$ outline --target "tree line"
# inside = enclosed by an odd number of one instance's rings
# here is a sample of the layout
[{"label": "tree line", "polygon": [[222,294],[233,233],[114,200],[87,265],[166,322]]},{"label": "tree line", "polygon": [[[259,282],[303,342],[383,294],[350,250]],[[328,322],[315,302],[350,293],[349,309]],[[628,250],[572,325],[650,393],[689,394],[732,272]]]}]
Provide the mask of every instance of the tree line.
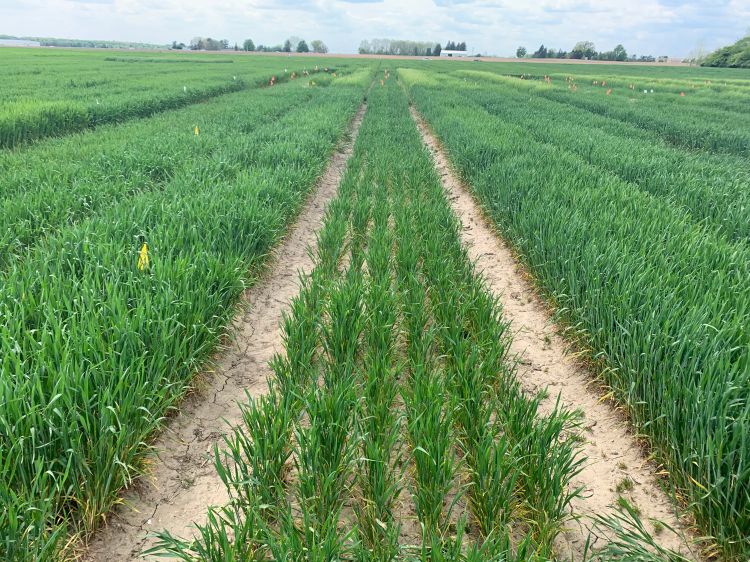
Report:
[{"label": "tree line", "polygon": [[699,61],[702,66],[717,67],[744,68],[750,68],[750,34],[731,45],[719,49]]},{"label": "tree line", "polygon": [[358,50],[358,54],[381,55],[422,56],[439,56],[443,50],[463,51],[467,51],[467,44],[464,42],[457,43],[449,40],[444,47],[439,43],[435,43],[427,41],[420,41],[389,39],[377,39],[363,40],[360,45]]},{"label": "tree line", "polygon": [[[235,51],[271,52],[304,53],[312,52],[317,53],[328,53],[328,48],[322,40],[317,39],[312,41],[308,44],[306,40],[294,36],[289,38],[282,44],[271,46],[260,44],[256,45],[252,39],[245,39],[241,47],[235,43],[233,47]],[[230,45],[228,39],[223,39],[219,40],[208,37],[194,37],[188,45],[174,41],[172,44],[172,49],[179,50],[187,48],[194,50],[217,51],[230,49]]]},{"label": "tree line", "polygon": [[[448,41],[443,48],[442,44],[425,41],[399,40],[393,39],[373,39],[362,41],[358,50],[359,54],[417,56],[439,56],[443,50],[452,51],[467,51],[467,42],[460,42]],[[281,44],[271,45],[257,44],[250,38],[244,40],[241,46],[235,44],[233,49],[251,52],[287,52],[306,53],[310,52],[323,54],[328,53],[328,47],[322,40],[316,39],[309,43],[304,39],[292,35]],[[228,39],[214,39],[210,37],[194,37],[188,45],[174,41],[171,48],[177,50],[183,49],[213,51],[227,50],[231,48]]]},{"label": "tree line", "polygon": [[283,44],[279,44],[272,46],[260,44],[255,44],[252,39],[246,39],[243,44],[242,50],[246,51],[265,52],[308,53],[310,52],[322,54],[328,53],[328,46],[321,40],[317,39],[312,41],[308,44],[306,40],[294,36],[285,40]]},{"label": "tree line", "polygon": [[667,57],[661,57],[657,58],[650,55],[646,55],[639,58],[634,54],[629,55],[625,48],[622,44],[618,44],[613,50],[598,52],[595,47],[594,43],[590,41],[579,41],[569,52],[562,49],[547,48],[543,43],[534,53],[529,53],[526,48],[522,46],[518,47],[516,54],[516,58],[547,58],[588,60],[644,62],[654,62]]},{"label": "tree line", "polygon": [[[189,44],[189,50],[199,50],[216,51],[229,49],[229,41],[226,39],[214,39],[210,37],[194,37]],[[180,46],[173,43],[173,48],[180,48]]]},{"label": "tree line", "polygon": [[128,48],[149,49],[162,49],[167,45],[161,44],[121,41],[99,40],[67,39],[61,38],[18,36],[0,34],[0,39],[31,41],[37,42],[42,46],[73,48],[111,48],[124,49]]},{"label": "tree line", "polygon": [[467,51],[467,46],[465,42],[455,43],[452,40],[445,44],[444,50],[449,51]]}]

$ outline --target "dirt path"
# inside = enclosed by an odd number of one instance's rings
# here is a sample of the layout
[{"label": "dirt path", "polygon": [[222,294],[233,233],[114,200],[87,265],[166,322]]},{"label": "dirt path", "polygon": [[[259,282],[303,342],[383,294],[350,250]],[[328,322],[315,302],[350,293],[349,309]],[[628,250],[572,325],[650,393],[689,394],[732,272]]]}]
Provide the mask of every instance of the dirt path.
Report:
[{"label": "dirt path", "polygon": [[179,414],[169,422],[155,445],[157,456],[150,479],[139,480],[123,497],[123,504],[110,513],[109,524],[94,537],[84,559],[93,562],[121,562],[141,559],[139,553],[151,543],[147,533],[165,529],[179,536],[191,536],[193,521],[204,521],[208,506],[226,504],[227,496],[213,465],[213,448],[227,428],[226,422],[235,425],[241,418],[237,403],[245,400],[245,392],[256,397],[267,390],[268,363],[274,353],[283,349],[279,325],[284,311],[299,291],[299,274],[309,274],[313,266],[307,247],[314,247],[326,206],[336,193],[365,112],[364,104],[353,119],[346,139],[337,150],[317,186],[294,225],[275,251],[266,272],[244,296],[240,314],[234,319],[231,345],[215,358],[216,368],[207,387],[192,394],[181,405]]},{"label": "dirt path", "polygon": [[[556,332],[547,307],[524,276],[523,270],[507,246],[485,218],[479,206],[451,169],[447,156],[421,116],[412,107],[412,113],[425,143],[432,154],[453,208],[463,224],[462,240],[486,281],[488,286],[500,299],[506,319],[510,321],[514,335],[511,352],[520,358],[518,376],[524,388],[530,393],[548,387],[550,397],[542,406],[547,411],[552,410],[558,392],[563,405],[570,409],[579,409],[585,413],[586,440],[582,449],[588,460],[573,485],[585,487],[583,496],[574,502],[573,510],[576,515],[605,514],[621,494],[640,509],[644,523],[650,518],[659,519],[676,529],[680,527],[670,500],[658,485],[653,466],[642,456],[642,450],[628,429],[628,423],[623,414],[604,401],[592,385],[593,375],[566,354],[566,342]],[[583,519],[557,540],[560,556],[579,560],[588,532],[588,521]],[[686,544],[666,530],[657,539],[663,546],[681,551],[683,555],[692,556]],[[632,483],[632,490],[617,490],[627,479]],[[653,531],[651,524],[645,523],[649,531]]]}]

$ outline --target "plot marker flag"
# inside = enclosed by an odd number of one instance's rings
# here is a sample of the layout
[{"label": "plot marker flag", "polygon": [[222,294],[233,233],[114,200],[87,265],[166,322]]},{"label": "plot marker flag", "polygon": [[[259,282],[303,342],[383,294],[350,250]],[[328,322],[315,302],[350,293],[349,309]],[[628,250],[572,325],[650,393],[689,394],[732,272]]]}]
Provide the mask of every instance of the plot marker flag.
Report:
[{"label": "plot marker flag", "polygon": [[200,127],[196,126],[194,128],[194,134],[195,136],[199,136],[199,128]]},{"label": "plot marker flag", "polygon": [[145,241],[139,253],[139,256],[137,266],[140,271],[148,270],[150,264],[150,260],[148,252],[148,247]]}]

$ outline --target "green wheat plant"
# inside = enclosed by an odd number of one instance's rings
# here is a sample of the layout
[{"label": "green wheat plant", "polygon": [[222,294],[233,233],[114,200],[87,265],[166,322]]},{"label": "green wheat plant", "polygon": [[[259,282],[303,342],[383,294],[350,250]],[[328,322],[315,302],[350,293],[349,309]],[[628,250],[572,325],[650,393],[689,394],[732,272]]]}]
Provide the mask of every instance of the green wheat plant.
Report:
[{"label": "green wheat plant", "polygon": [[[746,134],[732,125],[739,119],[726,111],[721,121],[693,123],[692,117],[655,107],[637,110],[615,99],[577,94],[556,86],[532,87],[518,78],[465,82],[449,78],[436,86],[412,76],[409,94],[446,149],[455,168],[472,189],[488,215],[521,258],[539,286],[559,310],[559,317],[603,368],[603,378],[626,409],[637,431],[647,436],[655,456],[663,464],[677,495],[694,515],[705,536],[731,561],[748,558],[750,472],[747,463],[750,428],[748,320],[750,316],[750,267],[743,207],[746,167],[740,160],[747,153]],[[521,471],[538,508],[560,512],[551,500],[555,494],[529,466]],[[544,443],[552,443],[559,424],[550,420],[543,441],[529,442],[539,459]],[[520,436],[533,433],[533,413],[520,408],[525,424],[512,430]],[[644,145],[630,151],[630,142]],[[573,467],[563,457],[558,462]]]}]

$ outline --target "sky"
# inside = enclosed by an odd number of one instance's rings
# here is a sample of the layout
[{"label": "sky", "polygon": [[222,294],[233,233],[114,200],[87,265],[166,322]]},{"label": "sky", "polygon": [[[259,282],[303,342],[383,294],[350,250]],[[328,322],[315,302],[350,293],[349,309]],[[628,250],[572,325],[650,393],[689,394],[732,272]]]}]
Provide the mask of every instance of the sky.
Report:
[{"label": "sky", "polygon": [[0,0],[0,34],[88,39],[105,39],[163,44],[175,41],[188,43],[195,36],[211,37],[241,44],[244,39],[252,38],[256,44],[278,45],[290,36],[323,40],[334,53],[354,53],[363,39],[389,38],[439,42],[444,45],[447,41],[466,42],[470,51],[487,55],[514,56],[517,47],[523,45],[532,53],[541,45],[568,50],[578,41],[591,40],[599,51],[611,50],[618,42],[625,46],[629,54],[680,57],[688,56],[698,47],[709,50],[732,43],[749,32],[750,24],[750,0],[347,0]]}]

